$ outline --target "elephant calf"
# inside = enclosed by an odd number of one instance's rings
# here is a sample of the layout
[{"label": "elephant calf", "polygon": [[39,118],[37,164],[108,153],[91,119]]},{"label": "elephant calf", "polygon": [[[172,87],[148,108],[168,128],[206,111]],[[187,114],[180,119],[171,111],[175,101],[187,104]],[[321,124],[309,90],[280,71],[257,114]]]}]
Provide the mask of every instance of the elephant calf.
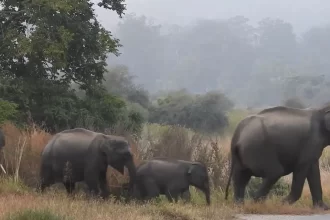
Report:
[{"label": "elephant calf", "polygon": [[190,200],[189,186],[192,185],[204,192],[208,206],[210,203],[210,195],[209,178],[206,166],[201,163],[188,161],[165,158],[155,158],[147,162],[141,164],[137,167],[136,174],[136,180],[133,191],[133,198],[148,200],[161,194],[165,195],[170,202],[173,202],[173,197],[176,203],[179,196],[187,201]]}]

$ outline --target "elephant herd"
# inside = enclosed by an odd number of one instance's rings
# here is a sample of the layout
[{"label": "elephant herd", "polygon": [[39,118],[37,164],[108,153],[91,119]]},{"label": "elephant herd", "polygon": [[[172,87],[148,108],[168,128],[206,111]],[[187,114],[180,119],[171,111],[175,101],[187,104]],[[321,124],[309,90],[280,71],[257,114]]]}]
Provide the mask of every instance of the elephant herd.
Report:
[{"label": "elephant herd", "polygon": [[177,201],[179,196],[186,198],[189,197],[189,186],[192,185],[202,190],[205,194],[207,203],[210,204],[210,194],[209,179],[206,166],[202,163],[171,159],[167,158],[154,158],[135,167],[129,144],[123,137],[102,134],[81,128],[76,128],[57,133],[48,143],[45,147],[41,156],[40,179],[40,188],[42,192],[50,185],[60,182],[64,184],[68,194],[72,193],[75,187],[75,183],[84,181],[87,186],[87,193],[92,196],[100,196],[106,199],[110,194],[107,182],[106,175],[108,165],[119,171],[120,173],[124,174],[124,167],[127,167],[130,179],[128,186],[124,185],[128,191],[128,198],[133,198],[141,200],[147,200],[156,197],[161,194],[165,194],[169,201]]},{"label": "elephant herd", "polygon": [[[272,187],[281,177],[292,173],[291,192],[282,201],[291,204],[300,199],[306,177],[308,182],[313,202],[313,206],[327,210],[328,206],[323,200],[320,176],[319,160],[325,147],[330,144],[330,107],[325,107],[314,109],[298,109],[281,106],[277,106],[265,109],[240,121],[235,129],[231,142],[231,163],[230,174],[225,191],[225,199],[228,199],[228,190],[232,178],[235,203],[240,204],[244,202],[245,189],[252,176],[261,177],[263,181],[259,188],[253,197],[255,201],[263,201]],[[127,189],[127,199],[147,200],[164,193],[169,201],[177,201],[179,196],[189,201],[189,185],[195,186],[204,193],[208,206],[210,202],[210,186],[207,168],[203,163],[165,158],[154,158],[135,167],[128,141],[122,137],[102,134],[81,128],[75,128],[55,134],[45,147],[41,156],[40,179],[40,188],[42,192],[49,186],[60,181],[64,185],[69,195],[73,192],[76,182],[85,182],[87,186],[87,194],[92,195],[99,195],[103,198],[107,198],[110,194],[106,177],[107,166],[111,166],[123,174],[125,166],[128,170],[130,179],[128,184],[123,184]],[[2,141],[4,135],[0,133],[0,148]]]}]

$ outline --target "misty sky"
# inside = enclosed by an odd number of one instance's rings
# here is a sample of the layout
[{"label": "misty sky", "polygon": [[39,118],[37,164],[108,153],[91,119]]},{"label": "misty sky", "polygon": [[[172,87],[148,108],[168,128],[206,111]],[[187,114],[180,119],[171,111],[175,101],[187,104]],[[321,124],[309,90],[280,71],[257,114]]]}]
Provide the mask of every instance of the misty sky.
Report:
[{"label": "misty sky", "polygon": [[[215,19],[219,18],[224,19],[239,15],[247,16],[252,22],[257,22],[261,19],[266,17],[279,18],[289,22],[293,25],[296,32],[302,32],[312,26],[323,25],[330,23],[330,0],[202,0],[126,0],[127,6],[126,14],[134,12],[138,15],[144,15],[154,19],[156,23],[167,24],[186,24],[191,22],[198,18]],[[118,16],[114,12],[110,12],[99,8],[97,10],[98,17],[106,28],[112,30],[119,20]]]}]

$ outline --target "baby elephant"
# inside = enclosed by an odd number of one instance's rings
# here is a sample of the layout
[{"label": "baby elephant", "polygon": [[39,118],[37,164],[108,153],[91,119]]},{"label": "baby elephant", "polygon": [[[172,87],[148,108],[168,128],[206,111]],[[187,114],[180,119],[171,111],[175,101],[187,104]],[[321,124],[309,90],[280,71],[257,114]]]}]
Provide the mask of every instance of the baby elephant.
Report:
[{"label": "baby elephant", "polygon": [[165,158],[155,158],[151,160],[143,163],[138,166],[136,172],[136,184],[134,187],[133,198],[148,200],[161,194],[165,195],[170,202],[173,202],[173,197],[176,203],[179,196],[186,200],[190,198],[189,187],[190,185],[194,186],[204,192],[208,206],[210,203],[210,195],[209,178],[206,166],[201,163],[188,161]]}]

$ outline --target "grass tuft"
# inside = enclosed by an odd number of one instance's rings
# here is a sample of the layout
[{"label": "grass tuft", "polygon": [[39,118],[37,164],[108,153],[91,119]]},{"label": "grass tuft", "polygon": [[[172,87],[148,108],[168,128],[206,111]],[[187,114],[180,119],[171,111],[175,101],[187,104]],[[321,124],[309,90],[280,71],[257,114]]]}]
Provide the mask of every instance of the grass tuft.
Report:
[{"label": "grass tuft", "polygon": [[9,220],[69,220],[69,218],[62,216],[54,214],[51,211],[47,210],[32,210],[28,209],[26,210],[21,210],[14,213],[11,213],[4,219]]}]

